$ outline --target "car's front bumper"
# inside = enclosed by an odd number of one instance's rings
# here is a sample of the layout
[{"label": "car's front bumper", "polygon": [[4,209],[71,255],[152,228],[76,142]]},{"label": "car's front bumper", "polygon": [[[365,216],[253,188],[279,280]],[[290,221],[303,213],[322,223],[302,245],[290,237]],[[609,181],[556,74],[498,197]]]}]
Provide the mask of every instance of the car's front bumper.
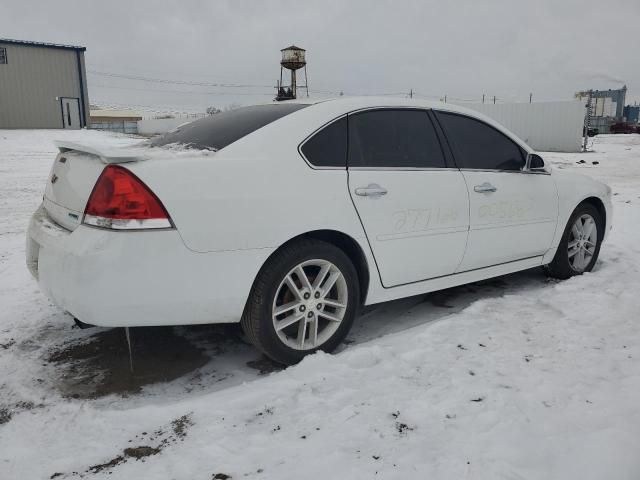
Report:
[{"label": "car's front bumper", "polygon": [[610,188],[608,194],[605,198],[604,202],[606,215],[606,223],[603,241],[606,241],[608,238],[611,230],[613,226],[613,207]]},{"label": "car's front bumper", "polygon": [[81,225],[71,232],[53,223],[42,206],[32,217],[27,234],[27,265],[45,293],[61,308],[83,322],[103,326],[139,326],[237,322],[240,318],[255,275],[272,250],[268,249],[197,253],[186,248],[177,230],[159,231],[115,232]]}]

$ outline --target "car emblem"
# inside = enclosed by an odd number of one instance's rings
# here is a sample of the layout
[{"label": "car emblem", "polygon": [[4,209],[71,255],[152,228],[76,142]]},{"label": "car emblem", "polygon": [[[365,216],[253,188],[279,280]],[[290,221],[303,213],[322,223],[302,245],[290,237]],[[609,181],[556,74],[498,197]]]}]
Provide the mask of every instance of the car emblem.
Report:
[{"label": "car emblem", "polygon": [[53,174],[51,178],[51,183],[54,184],[55,184],[58,179],[58,176],[55,174]]}]

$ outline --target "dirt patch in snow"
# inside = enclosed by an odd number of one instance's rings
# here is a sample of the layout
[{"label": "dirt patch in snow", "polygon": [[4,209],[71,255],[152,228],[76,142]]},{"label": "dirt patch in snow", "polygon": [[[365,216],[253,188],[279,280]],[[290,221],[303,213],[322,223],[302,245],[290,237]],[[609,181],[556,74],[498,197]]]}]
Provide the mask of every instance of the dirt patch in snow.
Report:
[{"label": "dirt patch in snow", "polygon": [[193,424],[192,420],[190,415],[185,415],[176,419],[171,422],[171,426],[175,437],[181,440],[185,438],[188,430]]},{"label": "dirt patch in snow", "polygon": [[37,405],[32,402],[28,401],[21,401],[8,405],[0,405],[0,425],[6,424],[11,420],[14,415],[23,411],[26,411],[41,407],[44,405]]},{"label": "dirt patch in snow", "polygon": [[[168,425],[163,426],[151,433],[143,432],[135,436],[129,443],[138,442],[145,442],[148,444],[124,448],[120,453],[106,462],[93,465],[87,468],[81,473],[76,471],[65,474],[60,472],[53,473],[49,478],[53,479],[62,477],[77,476],[83,477],[89,474],[97,474],[103,472],[111,474],[111,470],[118,466],[131,460],[144,462],[147,458],[158,454],[165,448],[185,439],[189,428],[194,425],[191,414],[187,414],[175,419]],[[155,445],[150,447],[149,443]]]},{"label": "dirt patch in snow", "polygon": [[49,354],[47,360],[55,364],[60,374],[57,386],[65,397],[89,399],[112,394],[124,395],[138,392],[145,386],[160,382],[167,382],[183,376],[198,369],[210,361],[209,356],[183,336],[177,334],[175,328],[130,328],[133,372],[130,363],[124,328],[116,328],[109,330],[101,330],[87,340],[67,344]]},{"label": "dirt patch in snow", "polygon": [[7,407],[3,407],[1,408],[0,409],[0,425],[7,423],[11,420],[12,414]]},{"label": "dirt patch in snow", "polygon": [[[106,470],[110,470],[120,464],[125,462],[131,458],[138,460],[160,453],[161,449],[158,447],[141,446],[137,447],[133,447],[125,448],[122,454],[115,457],[107,462],[89,467],[84,473],[98,473]],[[50,478],[56,478],[56,476],[61,476],[61,474],[57,473],[51,476]]]}]

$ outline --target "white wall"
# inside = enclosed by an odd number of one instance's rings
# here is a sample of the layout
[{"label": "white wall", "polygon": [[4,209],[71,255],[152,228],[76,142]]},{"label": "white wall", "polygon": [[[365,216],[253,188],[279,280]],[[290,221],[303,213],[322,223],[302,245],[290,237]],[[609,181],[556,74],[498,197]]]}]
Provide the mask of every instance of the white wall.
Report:
[{"label": "white wall", "polygon": [[462,104],[460,105],[477,111],[494,119],[513,132],[535,150],[541,151],[580,152],[585,111],[585,101],[571,101],[498,104]]},{"label": "white wall", "polygon": [[138,121],[138,133],[142,135],[153,135],[165,133],[185,123],[195,120],[194,118],[177,117],[179,118],[149,119],[143,119]]}]

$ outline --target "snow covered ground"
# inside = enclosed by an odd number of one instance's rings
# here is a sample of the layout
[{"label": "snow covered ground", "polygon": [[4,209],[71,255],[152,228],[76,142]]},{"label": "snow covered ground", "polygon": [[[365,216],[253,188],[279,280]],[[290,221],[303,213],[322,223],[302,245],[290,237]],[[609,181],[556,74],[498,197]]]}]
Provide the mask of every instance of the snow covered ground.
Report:
[{"label": "snow covered ground", "polygon": [[[357,323],[341,351],[334,355],[318,354],[289,369],[280,370],[243,343],[232,326],[133,330],[135,375],[130,375],[122,330],[78,329],[42,295],[24,267],[24,232],[30,215],[39,203],[54,153],[53,138],[105,137],[99,132],[0,131],[0,476],[2,480],[63,478],[210,479],[422,478],[439,479],[640,479],[640,135],[597,136],[589,154],[544,154],[558,168],[572,169],[608,182],[614,190],[614,228],[593,273],[562,282],[548,280],[540,269],[370,308]],[[135,140],[115,135],[111,140],[122,145]]]}]

